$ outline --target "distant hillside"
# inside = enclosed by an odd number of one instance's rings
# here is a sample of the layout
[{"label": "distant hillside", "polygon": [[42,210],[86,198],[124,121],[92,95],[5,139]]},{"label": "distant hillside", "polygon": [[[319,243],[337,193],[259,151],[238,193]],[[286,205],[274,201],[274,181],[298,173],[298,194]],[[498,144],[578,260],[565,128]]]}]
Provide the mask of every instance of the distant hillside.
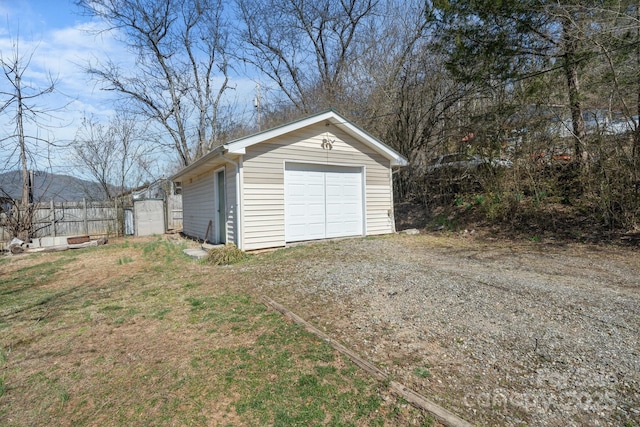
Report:
[{"label": "distant hillside", "polygon": [[[34,171],[34,201],[38,202],[47,202],[53,200],[56,202],[71,201],[81,201],[84,197],[88,200],[104,200],[104,193],[98,183],[73,177],[68,175],[53,174],[43,171]],[[22,191],[22,175],[18,170],[0,173],[0,197],[4,197],[6,192],[10,197],[17,200],[21,199]]]}]

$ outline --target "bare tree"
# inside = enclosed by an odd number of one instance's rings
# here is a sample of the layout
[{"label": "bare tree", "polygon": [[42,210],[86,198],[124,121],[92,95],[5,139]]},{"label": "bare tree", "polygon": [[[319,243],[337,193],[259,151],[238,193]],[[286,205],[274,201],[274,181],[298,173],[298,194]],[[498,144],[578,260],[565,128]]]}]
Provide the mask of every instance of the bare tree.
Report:
[{"label": "bare tree", "polygon": [[598,23],[602,29],[598,34],[589,38],[588,42],[596,46],[603,60],[600,67],[595,67],[590,70],[594,77],[591,83],[591,97],[601,104],[607,105],[609,117],[611,120],[615,111],[619,111],[627,125],[633,134],[633,143],[631,149],[631,155],[636,161],[640,161],[640,99],[640,3],[636,0],[624,0],[619,2],[618,8],[598,9],[599,19]]},{"label": "bare tree", "polygon": [[13,43],[13,51],[7,55],[0,52],[0,65],[4,78],[0,87],[0,113],[9,120],[8,135],[0,139],[0,147],[9,155],[4,159],[6,169],[10,170],[17,166],[22,172],[22,190],[21,198],[19,203],[5,191],[1,189],[2,194],[9,203],[4,205],[5,228],[9,229],[13,235],[25,240],[29,239],[32,229],[32,196],[30,192],[30,179],[29,170],[35,163],[38,145],[49,145],[53,143],[43,138],[29,134],[26,128],[29,124],[38,128],[38,119],[49,112],[37,105],[38,100],[54,91],[56,81],[48,75],[48,84],[43,87],[37,87],[25,77],[31,63],[35,50],[23,55],[20,51],[18,38]]},{"label": "bare tree", "polygon": [[130,107],[157,123],[166,133],[169,145],[178,156],[182,165],[188,165],[221,143],[219,136],[219,126],[223,94],[229,89],[229,66],[227,50],[227,33],[222,0],[77,0],[77,4],[90,14],[103,19],[129,49],[137,55],[136,69],[126,69],[111,60],[99,60],[86,66],[86,72],[105,84],[104,89],[118,93],[123,99],[131,102]]},{"label": "bare tree", "polygon": [[108,124],[102,124],[94,117],[85,117],[74,141],[73,152],[76,158],[100,185],[106,198],[110,199],[130,188],[140,185],[145,179],[151,178],[149,168],[153,151],[148,141],[145,140],[145,127],[140,125],[133,117],[128,117],[121,113],[113,117]]},{"label": "bare tree", "polygon": [[241,20],[244,27],[240,34],[246,48],[243,58],[274,82],[299,112],[307,113],[330,106],[339,107],[342,99],[348,92],[350,71],[362,49],[362,44],[370,41],[367,30],[371,20],[375,19],[376,0],[320,0],[316,1],[292,0],[237,0]]}]

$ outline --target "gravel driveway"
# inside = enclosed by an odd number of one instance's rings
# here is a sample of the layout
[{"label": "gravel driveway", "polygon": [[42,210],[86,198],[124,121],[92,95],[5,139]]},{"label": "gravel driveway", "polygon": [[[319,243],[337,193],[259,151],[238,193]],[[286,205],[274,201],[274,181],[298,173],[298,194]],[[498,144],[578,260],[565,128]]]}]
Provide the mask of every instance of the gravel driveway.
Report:
[{"label": "gravel driveway", "polygon": [[557,426],[580,425],[640,425],[640,251],[636,248],[501,241],[459,236],[395,236],[322,243],[291,249],[281,261],[244,268],[261,275],[257,290],[275,299],[353,349],[401,382],[476,425],[532,425]]}]

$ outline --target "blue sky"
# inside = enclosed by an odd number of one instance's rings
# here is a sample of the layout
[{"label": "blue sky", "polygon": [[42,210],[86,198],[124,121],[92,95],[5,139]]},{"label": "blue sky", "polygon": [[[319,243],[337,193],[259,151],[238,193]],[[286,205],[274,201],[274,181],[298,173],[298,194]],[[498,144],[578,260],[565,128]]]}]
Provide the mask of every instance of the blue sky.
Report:
[{"label": "blue sky", "polygon": [[[21,54],[33,54],[30,67],[30,71],[27,75],[35,85],[47,83],[42,78],[48,73],[55,79],[57,89],[72,100],[77,98],[80,103],[87,102],[97,95],[79,66],[84,64],[88,59],[104,55],[117,56],[121,50],[115,41],[106,36],[98,37],[90,34],[89,30],[98,28],[98,24],[79,14],[77,8],[71,0],[0,0],[0,52],[5,56],[11,55],[15,41],[19,40],[19,50]],[[86,105],[89,109],[92,103]]]},{"label": "blue sky", "polygon": [[[91,59],[109,57],[120,63],[134,62],[119,43],[111,38],[108,33],[97,36],[86,30],[99,29],[101,23],[91,21],[87,16],[82,16],[72,0],[0,0],[0,54],[5,58],[13,53],[15,41],[19,39],[19,52],[24,55],[34,53],[24,80],[36,87],[46,87],[48,74],[56,80],[56,92],[38,100],[38,107],[54,110],[51,115],[38,118],[46,127],[31,131],[43,137],[64,143],[73,140],[83,115],[90,114],[108,118],[113,112],[109,98],[110,94],[103,91],[83,73],[81,66]],[[250,104],[253,98],[255,83],[249,79],[237,77],[232,83],[237,87],[233,96],[242,98],[239,102]],[[54,172],[61,172],[69,165],[70,159],[64,151],[57,151],[53,157]],[[0,168],[4,166],[3,157],[8,149],[0,143]],[[0,133],[8,127],[6,117],[0,116]],[[64,111],[55,111],[64,106]]]},{"label": "blue sky", "polygon": [[16,19],[22,30],[35,33],[44,32],[54,29],[68,28],[87,21],[86,17],[78,15],[76,7],[71,0],[0,0],[0,9],[4,18],[9,18],[13,23]]}]

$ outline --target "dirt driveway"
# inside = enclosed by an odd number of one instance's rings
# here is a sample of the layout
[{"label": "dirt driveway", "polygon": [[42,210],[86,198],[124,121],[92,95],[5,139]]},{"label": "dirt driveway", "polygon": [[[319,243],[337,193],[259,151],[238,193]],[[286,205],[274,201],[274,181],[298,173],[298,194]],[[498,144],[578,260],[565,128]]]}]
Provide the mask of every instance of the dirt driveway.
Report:
[{"label": "dirt driveway", "polygon": [[580,425],[640,425],[640,251],[636,248],[533,242],[494,241],[462,236],[399,236],[346,240],[289,249],[282,259],[277,256],[239,267],[253,279],[252,287],[278,301],[372,361],[395,378],[476,425],[532,425],[557,426]]}]

